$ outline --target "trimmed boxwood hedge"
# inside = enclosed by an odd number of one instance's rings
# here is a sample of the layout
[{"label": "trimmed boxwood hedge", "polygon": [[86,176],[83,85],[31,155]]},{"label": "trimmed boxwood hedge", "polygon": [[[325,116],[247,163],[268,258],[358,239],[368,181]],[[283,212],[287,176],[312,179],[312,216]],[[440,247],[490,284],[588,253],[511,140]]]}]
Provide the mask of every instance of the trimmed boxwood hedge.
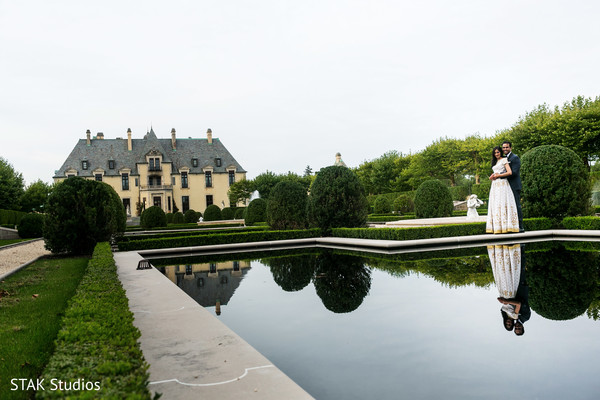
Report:
[{"label": "trimmed boxwood hedge", "polygon": [[600,217],[590,216],[584,216],[582,217],[565,217],[562,222],[563,227],[567,229],[594,230],[600,230]]},{"label": "trimmed boxwood hedge", "polygon": [[264,226],[260,227],[248,227],[228,229],[212,229],[214,228],[188,231],[164,232],[155,234],[133,235],[115,237],[115,243],[126,242],[134,240],[151,239],[170,237],[198,236],[203,235],[210,235],[228,233],[236,233],[268,230],[268,226]]},{"label": "trimmed boxwood hedge", "polygon": [[268,230],[260,231],[206,235],[187,236],[134,240],[118,243],[119,250],[124,251],[169,248],[210,245],[266,241],[294,239],[317,237],[321,236],[320,229],[307,229],[305,230],[294,230],[274,231]]},{"label": "trimmed boxwood hedge", "polygon": [[58,377],[63,381],[75,381],[85,377],[85,383],[99,382],[100,390],[67,391],[37,391],[38,398],[64,398],[68,395],[72,398],[126,398],[147,399],[151,397],[147,387],[149,377],[147,364],[144,359],[138,343],[140,332],[133,324],[133,315],[129,309],[127,298],[118,277],[115,263],[108,242],[102,242],[97,244],[84,276],[64,315],[55,344],[55,351],[41,377],[47,381]]},{"label": "trimmed boxwood hedge", "polygon": [[28,213],[19,211],[9,210],[0,209],[0,225],[9,225],[14,228],[14,225],[18,225],[21,220]]}]

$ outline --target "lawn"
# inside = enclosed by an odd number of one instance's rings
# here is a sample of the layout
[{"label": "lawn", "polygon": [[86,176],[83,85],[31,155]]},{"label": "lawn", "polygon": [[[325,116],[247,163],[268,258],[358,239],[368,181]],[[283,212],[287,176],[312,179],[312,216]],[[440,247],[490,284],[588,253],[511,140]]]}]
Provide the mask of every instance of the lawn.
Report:
[{"label": "lawn", "polygon": [[32,239],[0,239],[0,247],[7,245],[8,245],[25,241],[30,240]]},{"label": "lawn", "polygon": [[11,391],[11,379],[17,378],[36,379],[42,372],[54,350],[54,341],[60,326],[63,313],[80,282],[88,264],[88,258],[59,258],[54,257],[40,259],[26,268],[0,282],[0,399],[22,399],[33,398],[35,394],[34,390],[24,391]]}]

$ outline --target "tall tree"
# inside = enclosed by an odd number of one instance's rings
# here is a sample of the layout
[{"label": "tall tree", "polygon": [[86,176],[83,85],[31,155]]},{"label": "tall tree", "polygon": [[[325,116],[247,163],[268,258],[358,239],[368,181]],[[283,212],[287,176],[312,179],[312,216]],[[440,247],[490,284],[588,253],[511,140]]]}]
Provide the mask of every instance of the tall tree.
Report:
[{"label": "tall tree", "polygon": [[246,204],[246,201],[250,198],[252,194],[255,189],[254,181],[248,180],[243,179],[232,184],[229,189],[228,194],[229,200],[231,204],[236,204],[240,202]]},{"label": "tall tree", "polygon": [[46,183],[41,180],[37,180],[28,186],[23,194],[20,199],[21,210],[27,212],[43,212],[46,203],[51,191],[51,185]]},{"label": "tall tree", "polygon": [[22,174],[15,171],[12,165],[6,160],[0,156],[0,209],[17,210],[19,209],[19,201],[24,191],[24,186]]}]

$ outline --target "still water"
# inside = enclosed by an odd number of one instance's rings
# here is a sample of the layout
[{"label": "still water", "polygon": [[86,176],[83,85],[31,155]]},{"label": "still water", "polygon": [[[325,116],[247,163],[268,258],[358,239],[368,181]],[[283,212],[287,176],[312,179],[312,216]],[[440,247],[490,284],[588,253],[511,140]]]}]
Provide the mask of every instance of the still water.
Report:
[{"label": "still water", "polygon": [[[187,259],[155,260],[151,262],[201,304],[216,314],[225,323],[317,399],[504,399],[511,397],[522,399],[600,399],[600,381],[596,378],[600,365],[600,325],[599,252],[589,243],[545,242],[504,249],[482,248],[394,255],[374,255],[319,249],[232,256],[206,256]],[[501,312],[499,274],[518,267],[512,276],[518,302],[524,333],[521,337],[505,327]]]}]

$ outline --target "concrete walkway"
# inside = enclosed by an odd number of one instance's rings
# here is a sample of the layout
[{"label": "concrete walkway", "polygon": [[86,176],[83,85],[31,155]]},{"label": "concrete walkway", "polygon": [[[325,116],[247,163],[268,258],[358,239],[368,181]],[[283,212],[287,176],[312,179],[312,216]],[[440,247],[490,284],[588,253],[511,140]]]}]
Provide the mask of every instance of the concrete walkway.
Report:
[{"label": "concrete walkway", "polygon": [[162,393],[162,399],[229,399],[233,400],[248,399],[313,399],[308,394],[267,359],[191,298],[156,269],[136,270],[138,263],[142,258],[137,252],[114,253],[119,276],[129,298],[129,306],[135,317],[134,324],[141,332],[140,344],[145,358],[150,365],[150,390],[155,393]]}]

